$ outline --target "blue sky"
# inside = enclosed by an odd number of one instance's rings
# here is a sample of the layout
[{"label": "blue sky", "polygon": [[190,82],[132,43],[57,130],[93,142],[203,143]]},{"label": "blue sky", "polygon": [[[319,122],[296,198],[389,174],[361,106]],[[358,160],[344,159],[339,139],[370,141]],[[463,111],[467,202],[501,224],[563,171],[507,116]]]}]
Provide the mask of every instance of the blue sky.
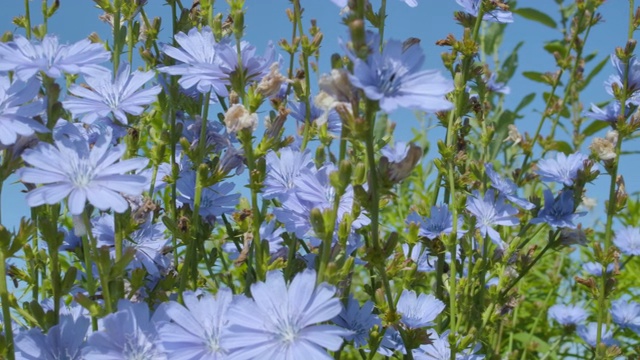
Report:
[{"label": "blue sky", "polygon": [[[540,118],[540,112],[544,107],[540,94],[548,89],[519,75],[524,71],[555,71],[555,62],[551,55],[542,50],[544,43],[560,36],[558,31],[516,16],[515,22],[507,27],[500,56],[503,60],[518,42],[525,41],[519,53],[519,67],[516,75],[509,84],[513,92],[506,98],[506,108],[513,107],[526,95],[532,92],[538,92],[538,99],[529,106],[525,117],[516,123],[521,131],[534,132]],[[460,38],[462,29],[453,19],[453,12],[461,9],[454,0],[419,0],[418,8],[410,8],[399,0],[389,0],[386,37],[401,39],[416,37],[422,40],[421,44],[427,55],[425,68],[436,68],[444,71],[439,54],[447,49],[434,46],[436,41],[450,34]],[[103,39],[110,39],[110,27],[97,19],[101,12],[90,0],[63,0],[59,11],[49,22],[49,32],[58,35],[62,43],[77,41],[96,31]],[[262,50],[269,40],[276,42],[282,38],[290,39],[291,27],[285,15],[285,10],[291,3],[285,0],[247,0],[246,39]],[[626,35],[628,3],[622,0],[609,0],[600,8],[604,21],[592,30],[584,54],[598,52],[597,60],[601,59],[613,52],[616,46],[624,46]],[[324,37],[319,66],[322,72],[328,70],[330,54],[340,51],[337,39],[346,36],[346,29],[341,23],[339,9],[328,0],[302,0],[306,27],[311,19],[316,19]],[[2,214],[5,225],[11,227],[18,223],[20,217],[29,215],[29,211],[20,192],[24,187],[19,184],[5,184],[2,201]],[[160,16],[163,20],[162,41],[170,42],[171,10],[162,0],[150,0],[146,10],[149,17]],[[611,72],[608,65],[581,96],[585,104],[604,101],[609,98],[602,85]],[[23,1],[10,0],[3,3],[3,10],[0,14],[0,32],[17,30],[11,21],[14,16],[24,14]],[[418,125],[412,113],[399,111],[390,115],[390,119],[397,123],[395,138],[408,140],[411,136],[411,128]],[[628,192],[638,191],[635,180],[639,171],[632,165],[638,156],[634,155],[622,159],[622,173],[627,180]],[[549,14],[559,21],[555,0],[520,0],[519,6],[536,8]],[[609,177],[602,176],[592,188],[601,205]],[[40,1],[31,1],[32,23],[36,24],[42,22],[39,15]],[[436,130],[429,133],[429,138],[434,144],[444,131]],[[226,8],[226,2],[218,0],[215,9],[223,12]],[[637,145],[631,144],[624,149],[639,149]],[[587,66],[586,73],[598,61],[594,61]],[[372,0],[375,9],[380,0]],[[191,1],[183,0],[183,5],[190,5]]]}]

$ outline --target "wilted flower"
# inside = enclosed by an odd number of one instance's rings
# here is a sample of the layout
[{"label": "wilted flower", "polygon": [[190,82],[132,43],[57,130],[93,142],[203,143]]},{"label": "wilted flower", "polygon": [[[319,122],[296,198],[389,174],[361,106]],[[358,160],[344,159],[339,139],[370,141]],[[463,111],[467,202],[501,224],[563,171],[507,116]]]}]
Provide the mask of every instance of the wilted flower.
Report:
[{"label": "wilted flower", "polygon": [[146,166],[148,158],[137,158],[118,161],[125,153],[125,144],[111,146],[112,132],[108,129],[93,147],[84,139],[73,140],[66,138],[55,140],[55,147],[46,143],[41,143],[34,149],[27,149],[22,156],[25,162],[33,166],[19,169],[18,174],[23,182],[44,185],[30,191],[26,196],[27,204],[32,207],[47,204],[56,204],[68,197],[68,209],[73,216],[83,213],[87,200],[98,209],[105,210],[111,208],[120,213],[128,209],[128,203],[121,194],[140,195],[147,185],[147,180],[142,176],[125,174],[130,171],[139,170]]},{"label": "wilted flower", "polygon": [[382,53],[375,51],[365,61],[358,58],[354,58],[354,74],[349,77],[354,86],[363,90],[368,99],[378,101],[382,110],[386,112],[391,112],[399,107],[420,110],[427,112],[434,112],[452,109],[453,104],[446,99],[445,95],[453,90],[453,81],[444,78],[437,70],[420,70],[425,59],[421,46],[415,45],[405,49],[402,41],[390,40],[382,48]]},{"label": "wilted flower", "polygon": [[235,104],[229,107],[224,117],[224,122],[229,133],[236,133],[240,131],[245,129],[249,129],[252,131],[256,129],[258,124],[258,115],[255,113],[251,113],[241,104]]},{"label": "wilted flower", "polygon": [[264,97],[269,97],[277,94],[280,90],[282,84],[289,80],[279,72],[279,62],[274,62],[270,67],[269,73],[262,78],[256,89],[256,91]]},{"label": "wilted flower", "polygon": [[593,138],[590,148],[601,160],[605,161],[614,159],[616,156],[615,147],[618,140],[618,135],[617,131],[613,130],[608,132],[605,138]]},{"label": "wilted flower", "polygon": [[126,113],[137,116],[143,113],[144,107],[150,104],[156,100],[156,95],[161,91],[161,87],[157,85],[147,89],[140,88],[156,75],[152,72],[143,72],[137,71],[130,73],[130,65],[126,64],[120,67],[115,79],[110,71],[103,73],[98,76],[87,76],[85,79],[91,90],[79,85],[72,85],[68,90],[73,96],[63,102],[64,107],[72,113],[74,117],[82,115],[81,121],[90,124],[102,117],[112,114],[121,124],[128,124]]},{"label": "wilted flower", "polygon": [[511,141],[515,144],[512,145],[516,145],[519,144],[522,140],[522,136],[519,132],[517,128],[514,124],[509,124],[508,127],[508,134],[507,138],[504,139],[503,142]]}]

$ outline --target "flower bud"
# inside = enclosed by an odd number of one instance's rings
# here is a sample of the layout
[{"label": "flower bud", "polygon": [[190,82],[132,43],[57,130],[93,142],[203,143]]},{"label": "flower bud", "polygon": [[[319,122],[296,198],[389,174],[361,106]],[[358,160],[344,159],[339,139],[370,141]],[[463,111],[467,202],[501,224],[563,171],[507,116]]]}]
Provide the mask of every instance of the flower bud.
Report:
[{"label": "flower bud", "polygon": [[251,113],[241,104],[234,104],[229,108],[225,114],[224,118],[224,122],[226,126],[228,132],[235,133],[241,130],[246,129],[255,130],[258,124],[258,117],[256,113]]}]

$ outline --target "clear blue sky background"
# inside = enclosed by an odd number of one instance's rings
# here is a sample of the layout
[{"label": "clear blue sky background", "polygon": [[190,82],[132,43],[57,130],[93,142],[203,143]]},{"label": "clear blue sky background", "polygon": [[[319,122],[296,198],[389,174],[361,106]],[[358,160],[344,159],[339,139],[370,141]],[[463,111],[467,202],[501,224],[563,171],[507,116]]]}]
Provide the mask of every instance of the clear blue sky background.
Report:
[{"label": "clear blue sky background", "polygon": [[[518,72],[509,84],[512,90],[506,101],[506,108],[513,108],[527,93],[538,92],[538,98],[527,110],[525,118],[516,123],[521,130],[533,133],[540,118],[539,112],[545,107],[539,95],[548,89],[521,76],[522,71],[555,71],[553,57],[541,49],[544,42],[561,37],[558,31],[516,16],[515,22],[508,26],[500,55],[503,60],[518,42],[525,41],[520,51]],[[446,49],[435,46],[435,42],[451,33],[459,38],[463,29],[453,21],[453,12],[461,9],[454,0],[419,0],[418,8],[410,8],[398,0],[389,0],[386,37],[401,39],[412,37],[420,38],[427,57],[425,68],[437,68],[444,71],[439,54]],[[61,0],[60,10],[49,22],[49,32],[58,35],[62,43],[77,41],[96,31],[104,39],[110,39],[110,27],[97,19],[101,12],[91,0]],[[291,4],[285,0],[247,0],[246,30],[247,40],[256,45],[261,51],[269,40],[276,42],[282,38],[290,39],[291,28],[284,11]],[[585,49],[585,55],[597,50],[599,60],[612,53],[616,46],[625,46],[629,2],[622,0],[609,0],[600,8],[605,22],[593,29]],[[337,39],[346,36],[346,28],[342,25],[339,10],[330,0],[302,0],[306,27],[312,18],[316,20],[324,35],[320,66],[321,72],[329,69],[329,56],[335,52],[340,52]],[[21,184],[5,184],[2,201],[2,215],[5,226],[12,227],[18,224],[20,217],[29,215],[29,210],[20,191],[24,188]],[[163,21],[162,41],[170,42],[171,10],[163,0],[149,0],[146,10],[149,17],[161,17]],[[24,0],[4,0],[0,18],[0,31],[16,31],[11,18],[24,14]],[[609,100],[602,84],[612,71],[608,65],[601,74],[583,94],[582,98],[585,104]],[[398,112],[391,115],[391,120],[397,123],[396,138],[405,140],[411,137],[411,128],[418,124],[410,112]],[[638,191],[637,182],[639,171],[633,164],[638,161],[638,155],[623,157],[622,170],[629,192]],[[548,13],[558,21],[557,6],[554,0],[520,0],[518,6],[523,7],[532,7]],[[601,211],[609,178],[602,176],[591,189],[590,196],[599,198],[599,206],[597,211]],[[31,1],[32,23],[37,24],[41,22],[40,1]],[[428,135],[433,144],[444,132],[436,129]],[[227,6],[225,1],[217,0],[216,10],[225,11]],[[638,149],[638,145],[630,144],[624,149]],[[598,61],[594,61],[586,69],[587,74]],[[189,6],[191,1],[183,0],[184,6]],[[375,9],[380,0],[372,0]],[[603,215],[595,213],[595,217]]]}]

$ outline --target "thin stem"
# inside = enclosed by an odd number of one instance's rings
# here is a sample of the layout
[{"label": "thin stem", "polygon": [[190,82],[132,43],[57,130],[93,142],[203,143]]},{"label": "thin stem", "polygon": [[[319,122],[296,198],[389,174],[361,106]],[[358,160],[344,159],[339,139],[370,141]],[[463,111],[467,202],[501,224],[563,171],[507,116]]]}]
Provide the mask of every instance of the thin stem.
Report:
[{"label": "thin stem", "polygon": [[128,22],[127,35],[128,33],[128,57],[127,57],[129,65],[132,66],[133,58],[133,52],[135,45],[135,43],[133,35],[133,30],[134,22],[131,18]]},{"label": "thin stem", "polygon": [[114,0],[114,5],[115,11],[113,19],[113,36],[114,40],[113,44],[113,57],[114,75],[115,77],[118,71],[121,51],[122,44],[120,44],[120,32],[121,28],[120,24],[121,20],[121,0]]},{"label": "thin stem", "polygon": [[25,18],[26,24],[25,28],[26,34],[27,39],[31,39],[31,25],[30,10],[30,6],[29,4],[30,0],[24,0],[25,12]]},{"label": "thin stem", "polygon": [[41,9],[43,16],[43,28],[45,35],[48,31],[48,1],[46,0],[42,0],[41,4]]},{"label": "thin stem", "polygon": [[544,255],[551,247],[551,246],[555,241],[555,239],[559,231],[556,231],[545,247],[541,251],[519,274],[517,278],[510,284],[500,293],[500,297],[502,298],[507,295],[510,290],[516,285],[517,285],[519,281],[527,275],[530,270]]},{"label": "thin stem", "polygon": [[258,187],[259,186],[255,179],[256,175],[255,168],[256,164],[256,160],[253,148],[251,129],[243,129],[241,132],[242,143],[247,161],[247,165],[249,173],[249,178],[251,195],[252,219],[252,231],[253,239],[252,243],[254,247],[256,263],[257,277],[258,281],[264,281],[266,277],[266,270],[267,266],[266,261],[262,247],[262,243],[260,237],[260,226],[262,222],[262,215],[259,207],[257,194],[259,190]]},{"label": "thin stem", "polygon": [[9,296],[6,278],[7,274],[6,269],[6,261],[4,249],[0,249],[0,301],[2,309],[3,321],[3,327],[6,346],[6,351],[7,359],[11,360],[15,359],[11,316],[10,307]]},{"label": "thin stem", "polygon": [[[95,248],[94,245],[95,240],[92,235],[91,228],[91,224],[89,219],[89,215],[86,210],[82,215],[86,230],[86,234],[82,236],[82,245],[85,265],[85,269],[87,278],[87,290],[90,298],[94,298],[96,291],[96,287],[95,280],[93,274],[93,263],[92,254]],[[98,327],[97,318],[94,316],[92,316],[92,327],[93,331],[97,331]]]},{"label": "thin stem", "polygon": [[380,48],[382,48],[384,41],[385,19],[386,21],[386,5],[387,1],[386,0],[382,0],[379,12],[380,26],[379,25],[380,44]]},{"label": "thin stem", "polygon": [[[307,54],[303,47],[302,54],[302,58],[305,75],[305,85],[303,97],[303,100],[305,104],[305,118],[303,140],[301,146],[301,152],[306,149],[310,136],[311,120],[310,81],[309,62],[308,60],[309,54]],[[304,33],[302,21],[302,13],[300,4],[300,0],[294,0],[294,20],[298,26],[300,36],[304,36]]]}]

